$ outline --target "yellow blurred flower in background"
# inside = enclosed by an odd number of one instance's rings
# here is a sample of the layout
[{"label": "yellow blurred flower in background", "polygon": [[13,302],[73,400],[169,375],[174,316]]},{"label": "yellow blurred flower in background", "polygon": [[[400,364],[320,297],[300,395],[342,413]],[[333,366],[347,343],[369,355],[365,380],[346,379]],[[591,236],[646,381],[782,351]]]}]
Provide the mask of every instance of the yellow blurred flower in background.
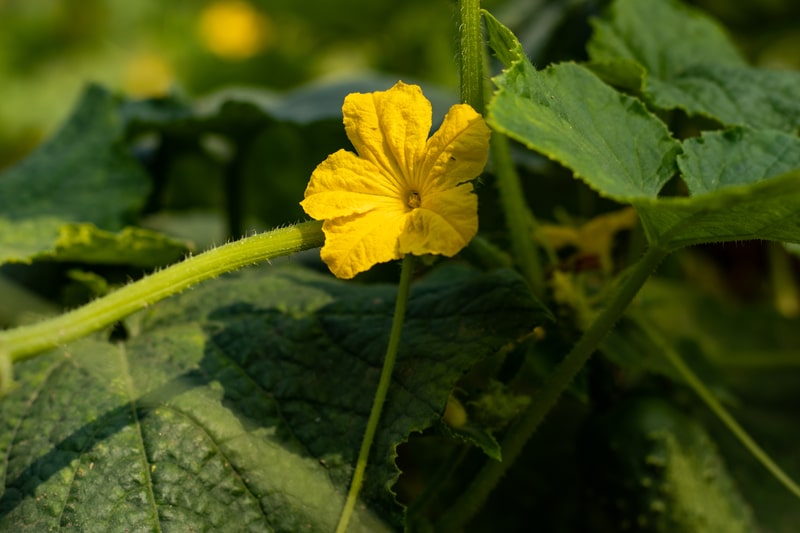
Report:
[{"label": "yellow blurred flower in background", "polygon": [[198,31],[203,44],[214,54],[225,59],[234,60],[240,60],[249,58],[257,54],[267,47],[272,42],[272,25],[268,17],[249,3],[242,0],[224,0],[212,3],[201,11],[198,23]]},{"label": "yellow blurred flower in background", "polygon": [[142,53],[133,56],[125,67],[123,86],[125,92],[132,96],[143,98],[164,96],[168,93],[174,80],[174,73],[172,68],[164,58],[154,53]]}]

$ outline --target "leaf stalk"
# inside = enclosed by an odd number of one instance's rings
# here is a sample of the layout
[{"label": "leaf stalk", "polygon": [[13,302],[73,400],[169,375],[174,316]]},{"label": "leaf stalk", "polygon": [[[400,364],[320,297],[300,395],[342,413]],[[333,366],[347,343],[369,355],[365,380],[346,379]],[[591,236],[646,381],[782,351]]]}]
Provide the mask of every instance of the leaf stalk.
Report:
[{"label": "leaf stalk", "polygon": [[402,261],[401,273],[390,335],[378,384],[368,419],[367,424],[346,500],[335,533],[343,533],[347,530],[363,481],[370,453],[384,404],[387,396],[396,359],[405,316],[414,264],[414,256],[408,253]]}]

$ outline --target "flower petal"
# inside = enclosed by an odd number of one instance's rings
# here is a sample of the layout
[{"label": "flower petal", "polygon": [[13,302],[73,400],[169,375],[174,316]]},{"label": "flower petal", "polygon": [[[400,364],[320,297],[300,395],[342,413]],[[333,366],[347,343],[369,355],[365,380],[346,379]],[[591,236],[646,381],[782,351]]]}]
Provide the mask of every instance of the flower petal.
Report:
[{"label": "flower petal", "polygon": [[477,205],[477,196],[473,192],[472,183],[466,183],[448,190],[426,194],[422,198],[422,206],[411,211],[408,225],[399,240],[400,253],[411,253],[415,255],[430,254],[439,254],[451,257],[463,249],[476,234],[478,228]]},{"label": "flower petal", "polygon": [[320,254],[322,259],[328,266],[332,273],[339,278],[348,279],[378,263],[399,259],[402,255],[398,248],[398,238],[405,228],[408,215],[404,210],[387,207],[376,209],[367,213],[326,220],[323,225],[325,236],[325,242]]},{"label": "flower petal", "polygon": [[417,180],[427,184],[423,189],[423,194],[429,189],[425,187],[447,188],[475,179],[483,170],[488,160],[490,131],[481,116],[467,104],[459,104],[451,107],[437,132],[428,140],[424,161],[417,169]]},{"label": "flower petal", "polygon": [[382,174],[380,168],[348,151],[339,150],[320,163],[313,172],[305,192],[305,199],[300,203],[306,213],[318,220],[328,219],[360,213],[364,213],[385,204],[386,198],[394,198],[398,203],[404,194],[396,189],[395,182]]},{"label": "flower petal", "polygon": [[355,93],[346,96],[343,107],[344,123],[348,137],[361,157],[381,167],[385,174],[396,177],[399,186],[404,186],[414,174],[414,168],[424,152],[431,127],[432,113],[431,103],[424,97],[419,86],[398,82],[390,90],[365,94]]}]

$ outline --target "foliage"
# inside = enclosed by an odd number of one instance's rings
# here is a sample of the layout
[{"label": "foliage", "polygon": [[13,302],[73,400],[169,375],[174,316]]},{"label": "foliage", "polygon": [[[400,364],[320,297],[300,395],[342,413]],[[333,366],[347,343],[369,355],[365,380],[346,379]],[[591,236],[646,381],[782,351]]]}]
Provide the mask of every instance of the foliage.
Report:
[{"label": "foliage", "polygon": [[[784,246],[800,242],[800,72],[752,66],[728,31],[703,11],[674,0],[616,0],[589,20],[584,2],[532,2],[536,23],[525,24],[520,1],[482,12],[486,45],[495,60],[484,116],[492,131],[491,161],[474,188],[479,199],[479,232],[456,258],[425,256],[417,261],[394,369],[366,466],[365,480],[348,531],[603,531],[793,531],[800,518],[800,463],[795,449],[800,361],[798,262]],[[347,145],[340,109],[347,94],[387,90],[398,78],[371,73],[334,82],[319,81],[281,94],[254,88],[232,87],[195,99],[173,93],[140,100],[91,84],[58,131],[0,177],[0,408],[0,530],[35,531],[72,528],[89,531],[164,530],[334,531],[345,503],[387,350],[394,336],[404,289],[394,265],[380,265],[347,281],[333,279],[314,251],[265,261],[322,245],[322,223],[301,223],[303,190],[318,163]],[[225,16],[252,40],[215,42],[197,64],[238,64],[243,81],[265,81],[252,73],[265,65],[291,64],[282,87],[313,79],[315,70],[298,57],[279,21],[296,21],[279,1],[270,20],[241,1],[205,18],[204,39],[220,39],[213,18]],[[368,32],[347,11],[355,1],[304,6],[308,24],[321,28],[315,47],[344,30],[362,46]],[[459,49],[463,85],[480,86],[484,57]],[[437,125],[455,100],[451,92],[423,82]],[[428,79],[447,82],[455,73],[431,36],[425,58],[448,72]],[[419,40],[417,35],[391,45],[399,71]],[[372,3],[364,15],[386,27],[403,22]],[[195,70],[186,65],[179,74],[200,90],[211,86]],[[459,9],[477,17],[478,1],[459,1]],[[449,15],[435,23],[450,36]]]}]

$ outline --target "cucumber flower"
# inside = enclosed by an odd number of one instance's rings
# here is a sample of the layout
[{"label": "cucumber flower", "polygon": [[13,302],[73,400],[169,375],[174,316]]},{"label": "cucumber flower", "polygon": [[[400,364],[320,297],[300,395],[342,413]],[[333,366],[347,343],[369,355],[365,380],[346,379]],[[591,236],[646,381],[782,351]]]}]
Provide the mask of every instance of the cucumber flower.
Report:
[{"label": "cucumber flower", "polygon": [[428,138],[432,121],[431,105],[418,86],[399,82],[388,91],[349,94],[344,100],[343,113],[346,133],[359,155],[342,149],[328,157],[313,172],[301,205],[312,218],[323,221],[325,240],[320,256],[338,278],[351,278],[376,264],[400,258],[407,254],[439,254],[450,257],[459,252],[475,235],[478,227],[477,199],[471,182],[482,172],[488,157],[490,131],[480,115],[467,104],[451,106],[438,131]]}]

